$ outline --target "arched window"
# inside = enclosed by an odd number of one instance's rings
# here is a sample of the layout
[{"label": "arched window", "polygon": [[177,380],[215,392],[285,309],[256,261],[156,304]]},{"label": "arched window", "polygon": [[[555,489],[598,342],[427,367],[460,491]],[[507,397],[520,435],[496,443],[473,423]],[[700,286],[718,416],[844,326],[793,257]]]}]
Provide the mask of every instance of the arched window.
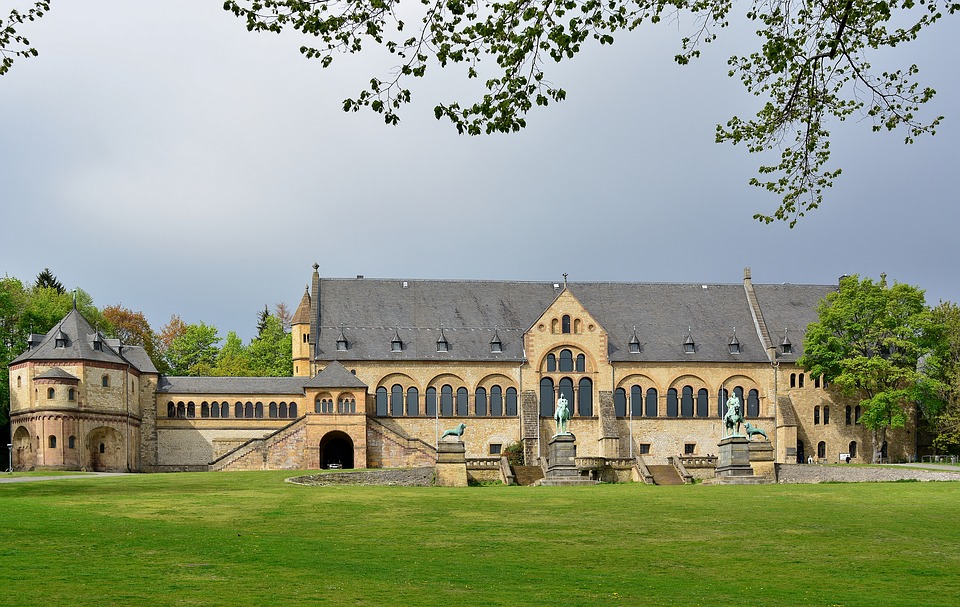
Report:
[{"label": "arched window", "polygon": [[[277,414],[279,418],[288,418],[288,406],[286,402],[281,402],[277,407]],[[271,403],[271,407],[273,407],[274,403]]]},{"label": "arched window", "polygon": [[187,405],[187,418],[196,418],[196,406],[193,401],[189,401]]},{"label": "arched window", "polygon": [[47,398],[50,399],[54,399],[55,397],[55,389],[51,387],[47,389]]},{"label": "arched window", "polygon": [[487,416],[487,393],[485,388],[480,387],[476,389],[475,398],[475,411],[477,416]]},{"label": "arched window", "polygon": [[417,387],[409,387],[407,393],[407,400],[406,407],[408,416],[419,416],[420,413],[419,408],[419,393]]},{"label": "arched window", "polygon": [[579,383],[578,398],[579,414],[582,416],[589,417],[593,415],[592,402],[593,391],[591,379],[585,377],[580,379]]},{"label": "arched window", "polygon": [[101,383],[102,387],[109,387],[110,384],[109,379],[109,375],[104,374],[101,378]]},{"label": "arched window", "polygon": [[694,411],[693,394],[693,390],[691,386],[687,385],[682,388],[681,399],[681,416],[686,418],[693,417]]},{"label": "arched window", "polygon": [[547,372],[556,372],[557,367],[557,363],[556,356],[552,353],[547,355]]},{"label": "arched window", "polygon": [[678,417],[678,394],[676,389],[671,388],[668,390],[667,401],[667,417]]},{"label": "arched window", "polygon": [[725,416],[726,412],[726,402],[729,397],[729,392],[725,388],[721,388],[718,392],[718,398],[717,402],[718,406],[718,415],[721,419]]},{"label": "arched window", "polygon": [[176,417],[176,408],[175,404],[171,401],[169,401],[167,407],[167,416],[168,418],[172,418]]},{"label": "arched window", "polygon": [[388,402],[387,389],[382,386],[377,388],[376,393],[376,416],[387,416],[388,412]]},{"label": "arched window", "polygon": [[464,417],[469,415],[469,407],[468,390],[464,387],[457,388],[456,398],[457,416]]},{"label": "arched window", "polygon": [[518,405],[517,401],[518,397],[517,389],[510,387],[506,390],[505,405],[505,415],[516,417],[518,413]]},{"label": "arched window", "polygon": [[819,426],[820,422],[820,406],[818,405],[814,407],[814,424]]},{"label": "arched window", "polygon": [[572,379],[568,377],[563,377],[558,383],[558,400],[561,395],[567,400],[569,413],[572,417],[575,413],[574,390],[574,384]]},{"label": "arched window", "polygon": [[582,353],[577,355],[575,364],[575,368],[576,372],[585,372],[585,357]]},{"label": "arched window", "polygon": [[212,418],[220,418],[220,407],[219,402],[215,401],[210,404],[210,413]]},{"label": "arched window", "polygon": [[561,350],[559,360],[559,371],[563,373],[572,372],[574,369],[572,351],[565,349]]},{"label": "arched window", "polygon": [[858,425],[860,424],[861,412],[861,406],[857,405],[856,407],[855,405],[854,416],[854,423]]},{"label": "arched window", "polygon": [[759,397],[758,390],[754,389],[751,389],[748,394],[746,406],[746,417],[759,417],[760,413]]},{"label": "arched window", "polygon": [[503,395],[501,386],[495,385],[490,388],[490,416],[501,416],[504,414],[503,405]]},{"label": "arched window", "polygon": [[425,393],[425,415],[430,416],[436,416],[437,412],[437,395],[435,387],[428,387]]},{"label": "arched window", "polygon": [[845,425],[851,425],[852,421],[852,410],[851,406],[847,405],[844,410],[845,414]]},{"label": "arched window", "polygon": [[819,441],[817,448],[817,457],[820,459],[825,459],[826,455],[826,445],[824,441]]},{"label": "arched window", "polygon": [[706,388],[702,388],[698,390],[697,394],[696,413],[697,417],[709,417],[709,395]]},{"label": "arched window", "polygon": [[848,448],[848,452],[851,458],[856,458],[857,456],[857,442],[852,440],[849,444]]},{"label": "arched window", "polygon": [[186,416],[186,411],[185,404],[182,402],[178,402],[177,407],[177,417],[180,418],[185,418]]},{"label": "arched window", "polygon": [[561,324],[562,328],[561,330],[563,334],[568,334],[571,332],[570,315],[563,315],[561,320]]},{"label": "arched window", "polygon": [[71,401],[75,400],[75,389],[71,387],[71,388],[68,389],[68,400]]},{"label": "arched window", "polygon": [[736,396],[740,403],[741,409],[741,414],[744,412],[745,406],[744,392],[742,386],[736,386],[733,391],[735,396]]},{"label": "arched window", "polygon": [[825,425],[829,424],[829,416],[830,410],[829,406],[824,406],[823,409],[823,424]]},{"label": "arched window", "polygon": [[440,416],[453,416],[453,388],[449,385],[445,385],[441,387],[440,404],[441,406],[440,411]]},{"label": "arched window", "polygon": [[276,402],[269,402],[268,413],[269,418],[274,419],[278,417],[278,407]]},{"label": "arched window", "polygon": [[221,405],[221,413],[220,417],[223,418],[228,418],[229,416],[229,405],[225,400]]},{"label": "arched window", "polygon": [[791,372],[790,377],[790,387],[795,389],[796,385],[796,374]]},{"label": "arched window", "polygon": [[244,418],[254,418],[254,408],[253,403],[247,401],[244,406]]},{"label": "arched window", "polygon": [[637,385],[632,385],[630,392],[630,412],[632,417],[641,417],[643,414],[643,392],[641,386]]},{"label": "arched window", "polygon": [[546,377],[541,379],[540,384],[540,416],[545,417],[553,417],[555,412],[554,389],[554,381],[550,378]]},{"label": "arched window", "polygon": [[105,452],[105,445],[104,443],[100,443],[99,446],[99,452],[100,454],[104,454]]},{"label": "arched window", "polygon": [[391,389],[390,400],[390,415],[393,416],[398,417],[403,415],[403,387],[399,384],[394,384]]},{"label": "arched window", "polygon": [[244,417],[244,408],[242,402],[236,402],[234,406],[234,418],[240,419]]},{"label": "arched window", "polygon": [[802,440],[798,440],[796,449],[797,453],[797,463],[802,463],[800,464],[806,463],[806,458],[804,442]]},{"label": "arched window", "polygon": [[821,376],[816,376],[814,379],[814,387],[816,388],[820,388],[820,382],[821,384],[820,377]]},{"label": "arched window", "polygon": [[658,417],[658,393],[656,389],[651,387],[647,389],[645,403],[645,417]]},{"label": "arched window", "polygon": [[22,387],[22,378],[21,376],[17,376],[17,387],[20,388]]},{"label": "arched window", "polygon": [[255,407],[255,417],[258,418],[263,418],[264,416],[264,410],[263,403],[261,402],[256,402]]},{"label": "arched window", "polygon": [[804,374],[800,373],[798,377],[798,387],[803,389],[804,385]]},{"label": "arched window", "polygon": [[210,418],[210,405],[205,401],[201,403],[201,418]]},{"label": "arched window", "polygon": [[614,395],[614,399],[615,415],[618,417],[626,417],[627,409],[626,396],[626,392],[624,388],[620,387],[615,390]]},{"label": "arched window", "polygon": [[321,413],[322,409],[321,400],[319,398],[315,400],[315,413]]},{"label": "arched window", "polygon": [[75,436],[72,436],[68,437],[68,448],[70,449],[74,449],[76,445],[76,438]]},{"label": "arched window", "polygon": [[48,444],[49,448],[54,449],[57,447],[57,439],[55,435],[50,435],[48,438]]},{"label": "arched window", "polygon": [[297,402],[291,402],[288,407],[288,418],[298,418],[297,411]]}]

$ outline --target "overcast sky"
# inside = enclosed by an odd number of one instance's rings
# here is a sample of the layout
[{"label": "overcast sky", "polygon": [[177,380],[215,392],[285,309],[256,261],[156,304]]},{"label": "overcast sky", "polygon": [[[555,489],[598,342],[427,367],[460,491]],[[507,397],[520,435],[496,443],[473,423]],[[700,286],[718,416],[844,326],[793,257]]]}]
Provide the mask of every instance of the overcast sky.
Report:
[{"label": "overcast sky", "polygon": [[316,261],[323,276],[535,280],[609,281],[737,283],[748,265],[756,283],[835,283],[841,274],[886,275],[925,288],[928,302],[960,301],[957,235],[960,217],[955,185],[960,134],[960,77],[955,65],[958,19],[949,18],[917,42],[873,62],[891,68],[919,63],[922,81],[938,90],[928,115],[947,115],[937,135],[904,147],[902,134],[871,134],[867,120],[833,125],[833,160],[845,170],[823,206],[792,228],[753,221],[754,212],[773,212],[779,199],[746,184],[761,161],[740,147],[714,144],[714,128],[735,113],[750,116],[757,102],[727,75],[726,56],[754,43],[743,31],[730,31],[699,61],[682,69],[671,60],[687,25],[667,25],[621,36],[613,46],[592,50],[547,75],[568,90],[568,101],[533,113],[523,133],[470,138],[432,117],[434,102],[461,99],[469,90],[458,71],[419,83],[398,127],[388,127],[373,113],[343,114],[340,103],[393,64],[374,54],[340,59],[327,71],[300,56],[298,38],[252,34],[216,0],[54,2],[53,11],[25,31],[41,55],[19,62],[0,81],[0,272],[29,281],[48,266],[69,289],[77,285],[93,295],[96,306],[119,304],[145,313],[156,330],[177,313],[187,322],[205,322],[252,337],[258,309],[282,301],[295,309]]}]

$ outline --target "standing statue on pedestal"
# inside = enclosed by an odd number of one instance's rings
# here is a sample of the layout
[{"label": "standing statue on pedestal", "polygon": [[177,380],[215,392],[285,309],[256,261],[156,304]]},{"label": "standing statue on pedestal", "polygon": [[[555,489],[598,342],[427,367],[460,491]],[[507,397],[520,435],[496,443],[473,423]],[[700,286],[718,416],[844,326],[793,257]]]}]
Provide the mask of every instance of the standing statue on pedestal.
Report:
[{"label": "standing statue on pedestal", "polygon": [[741,406],[740,401],[735,393],[730,395],[726,402],[727,410],[724,417],[725,433],[724,437],[737,436],[741,436],[740,431],[740,425],[743,423],[744,419],[741,413]]},{"label": "standing statue on pedestal", "polygon": [[556,425],[556,435],[564,435],[569,434],[567,427],[567,423],[570,418],[570,413],[567,399],[561,394],[557,402],[555,417]]}]

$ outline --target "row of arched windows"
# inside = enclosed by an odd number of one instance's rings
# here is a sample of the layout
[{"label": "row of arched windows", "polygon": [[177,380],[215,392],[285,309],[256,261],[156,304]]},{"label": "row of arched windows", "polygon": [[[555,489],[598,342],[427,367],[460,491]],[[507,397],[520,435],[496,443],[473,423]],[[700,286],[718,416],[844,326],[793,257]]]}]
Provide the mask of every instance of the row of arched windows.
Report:
[{"label": "row of arched windows", "polygon": [[472,400],[466,387],[460,387],[455,390],[448,384],[442,385],[439,391],[434,387],[428,387],[421,402],[419,391],[416,387],[410,387],[405,392],[401,384],[394,384],[389,391],[383,386],[376,389],[376,416],[437,416],[439,407],[439,415],[448,417],[487,416],[517,416],[518,393],[515,388],[509,387],[504,390],[499,384],[488,388],[477,388]]},{"label": "row of arched windows", "polygon": [[340,414],[357,413],[355,397],[341,397],[336,403],[336,410],[334,407],[334,398],[318,398],[315,402],[315,413],[330,414],[335,412]]},{"label": "row of arched windows", "polygon": [[[791,373],[789,381],[790,385],[790,388],[804,388],[804,383],[805,377],[804,373]],[[827,382],[820,379],[822,378],[818,376],[814,378],[814,388],[820,388],[822,383],[823,388],[827,388]]]},{"label": "row of arched windows", "polygon": [[[654,387],[647,388],[645,392],[640,385],[632,385],[629,394],[629,415],[628,411],[628,396],[626,388],[618,388],[614,394],[614,406],[617,417],[657,417],[661,415],[658,391]],[[679,391],[675,388],[670,388],[667,392],[664,412],[666,417],[682,417],[686,418],[699,417],[710,417],[710,402],[709,393],[706,388],[701,388],[694,393],[693,386],[686,385]],[[738,385],[733,391],[741,404],[741,412],[744,417],[760,417],[759,391],[755,389],[749,390],[744,399],[744,388]],[[722,418],[726,413],[726,403],[730,394],[727,389],[720,389],[717,394],[716,405],[716,416]]]},{"label": "row of arched windows", "polygon": [[574,380],[568,377],[562,378],[555,384],[553,378],[545,377],[540,380],[540,416],[545,417],[553,417],[555,413],[556,402],[561,395],[567,400],[570,414],[583,417],[593,416],[593,384],[591,379],[587,377],[581,378],[577,384],[578,389],[574,390]]},{"label": "row of arched windows", "polygon": [[[237,401],[233,407],[233,417],[238,419],[245,418],[264,418],[264,404],[260,402],[244,402]],[[200,418],[229,418],[231,410],[230,404],[226,401],[221,402],[215,401],[211,403],[204,401],[200,404]],[[270,402],[267,409],[268,416],[272,419],[285,419],[298,417],[296,402]],[[197,405],[192,401],[185,403],[181,401],[176,404],[169,400],[167,407],[167,418],[197,418]]]},{"label": "row of arched windows", "polygon": [[556,354],[552,353],[548,354],[546,361],[546,372],[559,372],[563,373],[576,372],[585,372],[585,355],[581,353],[574,358],[572,350],[564,349],[559,352],[559,360]]},{"label": "row of arched windows", "polygon": [[[52,387],[47,388],[47,399],[51,400],[56,398],[56,389]],[[71,387],[67,389],[67,400],[71,401],[75,400],[75,388]]]},{"label": "row of arched windows", "polygon": [[[825,441],[821,441],[817,443],[816,452],[816,456],[817,460],[824,460],[827,456],[827,446]],[[797,458],[799,463],[804,463],[811,460],[805,460],[804,442],[798,440],[797,449]],[[847,452],[852,459],[858,457],[858,446],[856,441],[852,441],[848,443]],[[884,442],[882,450],[885,458],[886,448],[886,443]],[[815,457],[810,454],[809,459]]]},{"label": "row of arched windows", "polygon": [[[50,435],[48,438],[48,448],[53,449],[57,448],[57,443],[58,443],[56,435]],[[68,437],[68,449],[75,449],[76,445],[76,437],[72,435]]]}]

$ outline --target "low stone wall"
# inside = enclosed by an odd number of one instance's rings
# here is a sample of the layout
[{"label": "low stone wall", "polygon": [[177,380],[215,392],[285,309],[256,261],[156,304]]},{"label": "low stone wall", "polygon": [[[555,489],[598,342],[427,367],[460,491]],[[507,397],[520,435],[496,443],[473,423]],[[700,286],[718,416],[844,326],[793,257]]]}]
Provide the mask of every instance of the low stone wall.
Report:
[{"label": "low stone wall", "polygon": [[960,481],[960,472],[940,471],[903,467],[832,466],[801,464],[776,464],[777,479],[779,483],[866,482],[888,482],[908,480],[927,481]]},{"label": "low stone wall", "polygon": [[352,471],[346,472],[311,475],[290,478],[286,481],[296,484],[320,486],[333,485],[368,485],[391,486],[432,486],[434,482],[434,467],[421,467],[420,468]]}]

